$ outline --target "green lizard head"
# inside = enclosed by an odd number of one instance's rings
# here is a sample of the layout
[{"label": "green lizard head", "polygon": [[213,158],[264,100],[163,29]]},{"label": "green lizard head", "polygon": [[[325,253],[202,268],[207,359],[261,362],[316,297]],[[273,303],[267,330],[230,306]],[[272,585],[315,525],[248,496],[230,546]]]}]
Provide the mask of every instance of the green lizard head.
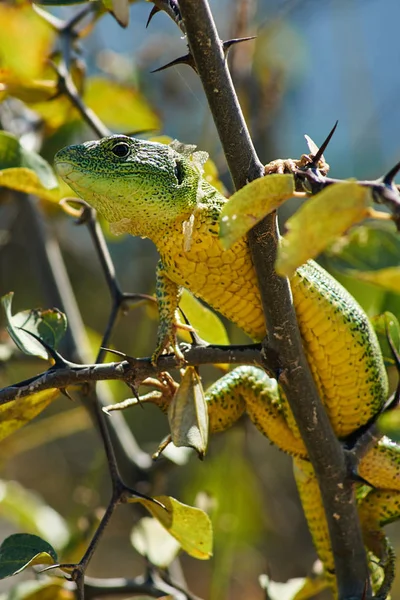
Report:
[{"label": "green lizard head", "polygon": [[55,155],[55,165],[60,175],[75,192],[103,215],[113,226],[115,233],[129,232],[138,235],[152,237],[151,233],[160,225],[165,225],[187,219],[193,211],[202,194],[201,184],[202,166],[207,157],[206,153],[193,152],[194,147],[187,147],[173,141],[170,145],[136,139],[122,135],[115,135],[98,140],[64,148]]}]

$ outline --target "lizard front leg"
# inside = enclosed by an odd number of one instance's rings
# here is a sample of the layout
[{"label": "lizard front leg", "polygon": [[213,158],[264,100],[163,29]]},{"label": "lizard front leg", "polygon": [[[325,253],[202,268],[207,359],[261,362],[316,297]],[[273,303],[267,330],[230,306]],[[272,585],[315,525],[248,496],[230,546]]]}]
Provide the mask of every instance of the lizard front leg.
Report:
[{"label": "lizard front leg", "polygon": [[152,356],[152,363],[156,364],[160,355],[165,350],[171,347],[179,361],[184,362],[184,357],[178,346],[176,335],[178,326],[183,327],[185,326],[179,322],[178,309],[182,288],[179,286],[168,277],[166,270],[161,260],[160,260],[157,266],[156,275],[156,296],[159,314],[159,323],[157,335],[157,343],[156,348]]}]

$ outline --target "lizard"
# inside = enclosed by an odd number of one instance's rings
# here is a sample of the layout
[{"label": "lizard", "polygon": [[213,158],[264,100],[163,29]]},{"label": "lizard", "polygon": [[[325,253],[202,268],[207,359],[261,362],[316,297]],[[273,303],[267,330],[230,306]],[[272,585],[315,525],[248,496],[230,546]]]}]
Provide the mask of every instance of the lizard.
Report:
[{"label": "lizard", "polygon": [[[265,337],[266,328],[256,276],[246,238],[241,239],[224,251],[219,239],[219,216],[227,199],[203,177],[203,167],[207,154],[175,142],[168,145],[121,135],[113,135],[103,139],[63,148],[55,155],[55,166],[61,177],[79,196],[103,215],[115,234],[127,233],[152,239],[160,255],[156,276],[156,293],[160,319],[157,344],[152,359],[155,363],[162,352],[172,346],[179,357],[176,339],[180,293],[184,287],[232,321],[256,341]],[[382,410],[388,395],[388,381],[378,341],[367,316],[355,300],[340,284],[315,262],[310,261],[298,268],[290,280],[292,295],[304,348],[316,385],[337,437],[344,439],[367,423]],[[234,370],[213,385],[207,393],[207,398],[211,432],[226,429],[246,410],[256,427],[283,451],[293,456],[295,477],[303,507],[318,555],[322,560],[328,582],[335,591],[334,565],[327,526],[317,482],[293,416],[283,392],[260,368],[243,366]],[[359,466],[359,475],[370,484],[368,488],[359,485],[359,512],[367,549],[384,564],[392,552],[381,527],[400,516],[400,447],[384,437],[365,455]],[[162,396],[159,405],[165,410],[169,400]]]}]

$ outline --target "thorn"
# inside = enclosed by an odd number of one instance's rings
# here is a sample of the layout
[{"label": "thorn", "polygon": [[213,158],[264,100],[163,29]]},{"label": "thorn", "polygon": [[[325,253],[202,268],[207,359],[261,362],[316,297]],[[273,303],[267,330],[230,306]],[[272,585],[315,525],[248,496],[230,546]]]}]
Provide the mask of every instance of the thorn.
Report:
[{"label": "thorn", "polygon": [[360,475],[355,471],[354,470],[351,474],[351,478],[353,482],[358,483],[360,483],[369,487],[376,488],[370,482]]},{"label": "thorn", "polygon": [[59,390],[63,395],[69,399],[69,400],[73,401],[75,400],[71,397],[66,388],[59,388]]},{"label": "thorn", "polygon": [[223,47],[225,56],[226,56],[230,48],[234,45],[242,42],[251,40],[256,39],[257,36],[247,36],[249,37],[236,38],[228,40],[223,42]]},{"label": "thorn", "polygon": [[382,182],[386,185],[390,187],[392,186],[395,177],[400,170],[400,161],[382,178]]},{"label": "thorn", "polygon": [[192,67],[197,74],[197,70],[195,66],[194,60],[191,54],[189,52],[188,54],[178,58],[170,62],[163,66],[151,71],[151,73],[154,73],[162,71],[173,66],[175,66],[179,64],[186,64],[191,67]]},{"label": "thorn", "polygon": [[111,353],[124,359],[128,358],[127,357],[127,355],[125,353],[112,349],[105,347],[100,347],[100,350]]},{"label": "thorn", "polygon": [[146,24],[146,29],[147,29],[152,19],[155,15],[156,14],[162,10],[158,8],[158,7],[154,5],[151,11]]},{"label": "thorn", "polygon": [[[190,52],[189,53],[170,62],[163,66],[151,71],[151,73],[159,72],[173,66],[180,64],[186,64],[192,68],[197,74],[197,71],[194,60]],[[240,38],[236,38],[226,41],[222,43],[225,57],[226,56],[230,48],[235,44],[245,41],[251,40],[256,38],[256,36],[250,36],[248,37]]]},{"label": "thorn", "polygon": [[334,126],[321,146],[318,151],[314,156],[312,163],[312,167],[313,165],[316,169],[317,168],[319,161],[322,159],[324,151],[325,151],[336,129],[338,124],[338,120],[337,120]]},{"label": "thorn", "polygon": [[[207,342],[206,342],[199,336],[195,330],[192,329],[188,330],[192,341],[192,345],[195,346],[202,346],[207,345]],[[191,328],[190,323],[184,312],[180,307],[179,309],[180,311],[186,324]]]},{"label": "thorn", "polygon": [[128,387],[129,387],[138,403],[138,404],[144,411],[144,406],[143,402],[142,402],[137,390],[136,389],[132,383],[127,382]]}]

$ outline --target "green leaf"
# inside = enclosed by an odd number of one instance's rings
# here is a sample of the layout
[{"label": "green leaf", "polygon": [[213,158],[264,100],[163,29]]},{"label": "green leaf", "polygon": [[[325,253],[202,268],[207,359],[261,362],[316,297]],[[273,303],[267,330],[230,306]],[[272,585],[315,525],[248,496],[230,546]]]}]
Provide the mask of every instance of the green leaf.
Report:
[{"label": "green leaf", "polygon": [[220,216],[220,237],[222,246],[227,249],[248,233],[248,231],[268,214],[275,210],[294,195],[294,177],[289,174],[272,174],[254,180],[233,194],[224,206]]},{"label": "green leaf", "polygon": [[400,442],[400,410],[392,410],[382,414],[378,420],[378,426],[380,431],[384,434],[390,437],[393,442]]},{"label": "green leaf", "polygon": [[65,314],[57,309],[41,310],[43,309],[31,309],[12,315],[11,308],[13,296],[13,291],[1,298],[2,303],[5,311],[7,322],[7,330],[10,336],[21,351],[27,354],[37,356],[46,360],[48,359],[48,353],[44,346],[36,339],[27,332],[31,332],[51,347],[55,349],[62,338],[67,328],[67,322]]},{"label": "green leaf", "polygon": [[60,393],[58,389],[50,389],[34,393],[28,396],[5,403],[0,405],[0,441],[8,436],[16,430],[20,428],[33,419],[45,409]]},{"label": "green leaf", "polygon": [[370,190],[350,181],[331,185],[305,202],[300,208],[285,224],[288,231],[281,241],[276,264],[276,270],[281,275],[290,277],[296,269],[308,260],[317,256],[352,226],[367,217],[367,208],[371,202]]},{"label": "green leaf", "polygon": [[352,274],[356,271],[374,271],[390,267],[394,267],[398,266],[400,251],[400,237],[393,223],[381,222],[377,222],[366,225],[362,225],[352,230],[345,236],[333,244],[325,254],[332,268],[344,272],[350,272]]},{"label": "green leaf", "polygon": [[[229,341],[228,335],[222,322],[218,316],[209,308],[197,299],[184,288],[179,305],[182,309],[185,315],[200,337],[211,344],[228,345]],[[188,333],[178,329],[178,334],[186,340],[190,342],[190,336],[188,339]]]},{"label": "green leaf", "polygon": [[[224,438],[224,445],[220,445],[218,453],[208,457],[206,469],[196,470],[187,486],[185,493],[190,498],[197,494],[199,489],[207,490],[207,494],[216,501],[212,516],[216,549],[224,552],[224,556],[230,555],[232,559],[237,554],[238,546],[250,544],[254,546],[261,542],[263,533],[260,523],[266,518],[265,511],[265,505],[259,479],[253,468],[245,449],[246,444],[243,430],[237,428],[229,431]],[[227,539],[227,522],[229,522],[229,539]],[[218,562],[218,551],[215,558]]]},{"label": "green leaf", "polygon": [[132,497],[129,502],[138,502],[142,504],[180,544],[183,550],[185,550],[189,555],[201,560],[206,560],[210,558],[212,554],[212,527],[211,522],[207,514],[201,510],[181,503],[175,499],[169,496],[157,496],[153,499],[161,503],[165,508],[144,498],[136,497]]},{"label": "green leaf", "polygon": [[188,366],[184,371],[180,385],[176,392],[168,409],[168,417],[172,440],[175,446],[179,447],[181,446],[194,448],[202,459],[207,449],[209,428],[208,417],[208,409],[202,385],[199,376],[194,367]]},{"label": "green leaf", "polygon": [[[27,170],[32,171],[30,186],[35,186],[41,189],[50,190],[58,188],[58,184],[56,176],[48,163],[38,154],[32,151],[26,150],[15,136],[5,132],[0,132],[0,186],[12,187],[21,191],[33,191],[30,189],[26,189],[29,182]],[[7,175],[7,171],[12,169],[12,172]],[[17,181],[20,174],[22,181]]]},{"label": "green leaf", "polygon": [[0,579],[14,575],[31,566],[39,564],[55,564],[57,561],[57,554],[50,544],[39,537],[35,535],[25,534],[14,534],[5,539],[0,547]]},{"label": "green leaf", "polygon": [[400,354],[400,325],[396,317],[391,312],[386,312],[372,318],[371,321],[378,338],[384,360],[386,366],[392,366],[396,364],[393,355],[388,339],[389,336],[395,348]]},{"label": "green leaf", "polygon": [[130,539],[133,546],[141,555],[146,557],[151,563],[161,568],[167,568],[175,558],[181,547],[180,543],[162,526],[158,520],[150,517],[144,517],[136,524],[131,533]]},{"label": "green leaf", "polygon": [[22,485],[15,481],[10,481],[0,480],[0,513],[1,517],[21,529],[44,538],[54,547],[59,549],[64,547],[69,542],[69,533],[67,525],[63,518],[36,493],[23,487]]}]

